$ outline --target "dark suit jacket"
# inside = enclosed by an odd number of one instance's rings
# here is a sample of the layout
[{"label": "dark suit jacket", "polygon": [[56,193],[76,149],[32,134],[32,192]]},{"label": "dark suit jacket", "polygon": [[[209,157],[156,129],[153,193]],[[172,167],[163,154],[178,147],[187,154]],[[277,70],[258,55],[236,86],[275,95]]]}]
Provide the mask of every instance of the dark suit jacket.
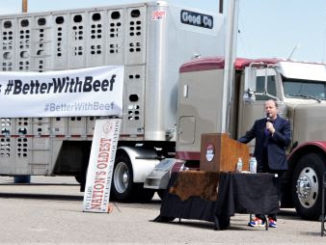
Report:
[{"label": "dark suit jacket", "polygon": [[256,140],[254,155],[256,157],[258,164],[262,164],[263,158],[263,152],[265,145],[267,150],[268,156],[268,165],[270,169],[275,170],[287,170],[288,166],[286,156],[286,149],[290,143],[291,139],[291,131],[289,121],[278,116],[274,123],[275,132],[272,136],[270,133],[267,136],[265,132],[267,119],[265,118],[258,120],[256,120],[253,126],[244,136],[238,140],[243,143],[247,143],[255,138]]}]

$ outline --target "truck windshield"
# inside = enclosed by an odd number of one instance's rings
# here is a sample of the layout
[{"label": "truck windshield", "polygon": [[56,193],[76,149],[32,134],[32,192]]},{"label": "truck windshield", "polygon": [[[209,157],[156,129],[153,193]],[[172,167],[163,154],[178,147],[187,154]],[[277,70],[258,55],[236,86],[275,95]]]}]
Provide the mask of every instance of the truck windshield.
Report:
[{"label": "truck windshield", "polygon": [[318,81],[305,80],[289,79],[283,77],[283,84],[285,97],[292,98],[300,98],[311,99],[322,100],[326,100],[326,82]]}]

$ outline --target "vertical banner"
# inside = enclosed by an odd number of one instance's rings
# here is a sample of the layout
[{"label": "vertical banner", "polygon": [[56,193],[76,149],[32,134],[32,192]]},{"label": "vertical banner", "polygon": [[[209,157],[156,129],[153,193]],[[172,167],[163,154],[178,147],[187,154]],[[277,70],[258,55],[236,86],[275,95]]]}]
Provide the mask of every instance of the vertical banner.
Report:
[{"label": "vertical banner", "polygon": [[108,212],[109,200],[115,157],[119,135],[121,119],[104,119],[100,120],[96,120],[91,150],[90,159],[87,172],[87,176],[83,204],[83,211],[88,212]]}]

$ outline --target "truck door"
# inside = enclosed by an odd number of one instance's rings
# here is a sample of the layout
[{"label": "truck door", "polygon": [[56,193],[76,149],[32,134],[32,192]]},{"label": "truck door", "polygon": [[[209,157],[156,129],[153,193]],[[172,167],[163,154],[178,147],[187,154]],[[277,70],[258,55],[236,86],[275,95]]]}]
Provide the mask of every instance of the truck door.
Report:
[{"label": "truck door", "polygon": [[[265,117],[264,106],[265,101],[269,99],[274,99],[278,100],[278,93],[279,89],[276,82],[277,78],[275,69],[267,67],[260,67],[250,66],[245,68],[241,81],[243,83],[241,87],[244,90],[239,94],[243,97],[238,100],[240,101],[239,110],[238,135],[239,137],[245,134],[252,126],[255,120]],[[255,141],[249,143],[250,152],[253,152]]]}]

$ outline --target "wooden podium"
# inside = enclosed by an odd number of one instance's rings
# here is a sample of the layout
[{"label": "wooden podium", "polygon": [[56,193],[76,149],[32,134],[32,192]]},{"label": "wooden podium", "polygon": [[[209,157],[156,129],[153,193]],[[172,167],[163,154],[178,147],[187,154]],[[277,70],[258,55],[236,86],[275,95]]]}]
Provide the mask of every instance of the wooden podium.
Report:
[{"label": "wooden podium", "polygon": [[200,166],[200,170],[206,171],[221,172],[233,172],[235,171],[238,158],[241,158],[243,163],[243,171],[249,171],[249,148],[248,146],[230,138],[227,134],[215,133],[210,134],[202,134],[201,141],[201,151]]}]

